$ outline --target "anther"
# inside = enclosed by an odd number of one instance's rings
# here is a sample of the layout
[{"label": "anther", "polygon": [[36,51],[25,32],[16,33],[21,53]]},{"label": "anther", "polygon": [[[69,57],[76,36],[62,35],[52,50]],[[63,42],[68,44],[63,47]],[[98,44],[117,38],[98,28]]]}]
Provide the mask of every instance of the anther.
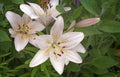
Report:
[{"label": "anther", "polygon": [[64,45],[62,48],[66,48]]},{"label": "anther", "polygon": [[61,50],[60,52],[63,54],[65,53]]},{"label": "anther", "polygon": [[59,56],[61,56],[61,54],[56,54]]},{"label": "anther", "polygon": [[58,42],[58,46],[60,43],[61,42]]}]

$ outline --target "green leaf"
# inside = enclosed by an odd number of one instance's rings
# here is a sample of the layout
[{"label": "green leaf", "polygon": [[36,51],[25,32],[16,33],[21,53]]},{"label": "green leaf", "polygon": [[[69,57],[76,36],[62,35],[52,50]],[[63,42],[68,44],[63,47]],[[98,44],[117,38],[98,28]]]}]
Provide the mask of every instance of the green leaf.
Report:
[{"label": "green leaf", "polygon": [[7,34],[7,33],[1,30],[0,31],[0,42],[10,41],[10,39]]},{"label": "green leaf", "polygon": [[72,14],[71,16],[73,20],[77,19],[80,15],[82,11],[82,7],[78,7]]},{"label": "green leaf", "polygon": [[55,8],[61,13],[65,13],[64,7],[61,5],[59,5]]},{"label": "green leaf", "polygon": [[10,52],[8,53],[7,53],[0,55],[0,58],[7,56],[11,54],[11,52]]},{"label": "green leaf", "polygon": [[102,22],[101,23],[99,27],[100,30],[106,32],[112,33],[116,33],[120,32],[120,22],[115,21],[111,20],[105,20]]},{"label": "green leaf", "polygon": [[11,42],[0,42],[0,49],[4,51],[8,51],[9,50],[11,46]]},{"label": "green leaf", "polygon": [[118,64],[119,63],[110,57],[106,56],[101,56],[99,57],[98,57],[92,60],[91,64],[100,69],[106,69]]},{"label": "green leaf", "polygon": [[111,72],[101,75],[101,77],[115,77],[117,76],[113,73],[109,73]]},{"label": "green leaf", "polygon": [[92,26],[88,27],[81,28],[83,27],[79,28],[75,28],[75,31],[83,32],[86,36],[96,35],[97,34],[101,34],[101,32],[96,28]]},{"label": "green leaf", "polygon": [[24,3],[24,0],[11,0],[12,2],[16,4],[20,4]]},{"label": "green leaf", "polygon": [[35,77],[35,76],[39,69],[39,67],[34,67],[36,68],[33,68],[31,75],[31,77]]},{"label": "green leaf", "polygon": [[97,9],[96,6],[97,8],[97,1],[95,0],[80,0],[81,3],[87,11],[96,16],[98,16],[97,11],[96,13]]},{"label": "green leaf", "polygon": [[100,69],[93,66],[91,67],[90,67],[89,71],[91,71],[96,74],[104,74],[108,72],[108,70],[106,69]]},{"label": "green leaf", "polygon": [[68,70],[74,72],[78,72],[80,70],[80,66],[78,64],[70,63],[67,67]]},{"label": "green leaf", "polygon": [[84,67],[82,67],[81,70],[82,74],[83,72],[84,77],[94,77],[94,74],[92,73],[93,72],[88,70],[89,66],[88,68]]}]

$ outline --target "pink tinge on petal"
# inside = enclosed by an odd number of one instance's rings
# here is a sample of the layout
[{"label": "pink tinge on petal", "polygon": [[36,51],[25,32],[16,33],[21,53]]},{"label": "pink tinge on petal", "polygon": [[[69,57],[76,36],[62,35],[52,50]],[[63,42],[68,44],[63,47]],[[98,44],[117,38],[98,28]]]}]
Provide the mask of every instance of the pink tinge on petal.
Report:
[{"label": "pink tinge on petal", "polygon": [[85,27],[93,25],[99,22],[100,20],[100,18],[90,18],[88,19],[87,19],[80,21],[77,23],[76,22],[76,27]]}]

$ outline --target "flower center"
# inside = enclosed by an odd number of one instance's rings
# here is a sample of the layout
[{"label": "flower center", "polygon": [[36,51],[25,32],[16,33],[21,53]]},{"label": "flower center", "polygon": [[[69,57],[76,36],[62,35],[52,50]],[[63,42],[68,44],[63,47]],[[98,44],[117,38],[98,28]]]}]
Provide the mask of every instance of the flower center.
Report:
[{"label": "flower center", "polygon": [[19,24],[19,27],[17,31],[17,33],[24,34],[28,34],[28,33],[31,28],[29,27],[27,26],[29,25],[25,25],[21,26]]},{"label": "flower center", "polygon": [[37,2],[44,10],[48,9],[48,5],[50,1],[51,0],[37,0]]},{"label": "flower center", "polygon": [[59,57],[63,55],[64,53],[64,47],[59,46],[60,43],[55,44],[57,43],[53,43],[52,46],[54,48],[54,52],[53,52],[56,57],[59,56]]}]

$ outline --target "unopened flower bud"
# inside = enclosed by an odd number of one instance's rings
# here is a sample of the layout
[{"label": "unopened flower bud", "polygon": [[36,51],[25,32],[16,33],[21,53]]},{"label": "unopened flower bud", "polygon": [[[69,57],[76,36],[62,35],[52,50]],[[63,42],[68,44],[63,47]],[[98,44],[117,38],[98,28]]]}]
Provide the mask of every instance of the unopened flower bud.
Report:
[{"label": "unopened flower bud", "polygon": [[85,27],[93,25],[99,22],[100,20],[100,18],[90,18],[88,19],[87,19],[80,21],[77,23],[76,22],[76,27]]}]

